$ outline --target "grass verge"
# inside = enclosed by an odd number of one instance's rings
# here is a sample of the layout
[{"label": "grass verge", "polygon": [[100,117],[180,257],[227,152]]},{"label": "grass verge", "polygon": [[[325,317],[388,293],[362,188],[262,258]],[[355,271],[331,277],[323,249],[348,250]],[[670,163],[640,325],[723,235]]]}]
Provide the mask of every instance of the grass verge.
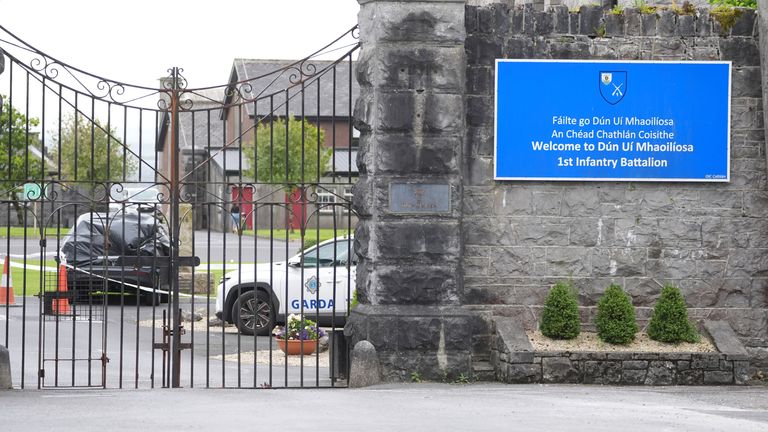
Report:
[{"label": "grass verge", "polygon": [[[344,236],[349,234],[349,230],[343,229],[339,229],[335,230],[331,229],[307,229],[304,236],[305,240],[310,239],[314,240],[319,237],[320,242],[339,236]],[[260,229],[255,231],[256,236],[264,238],[270,238],[270,236],[278,240],[284,240],[286,237],[286,229],[280,229],[270,230],[268,229]],[[300,230],[294,230],[287,233],[289,240],[301,240],[301,234]],[[248,230],[243,232],[243,235],[254,235],[254,230]]]},{"label": "grass verge", "polygon": [[[40,238],[40,229],[31,227],[23,228],[25,227],[0,227],[0,238],[24,238],[25,232],[27,238]],[[58,232],[56,227],[50,227],[45,229],[45,234],[46,238],[51,237],[55,237],[59,234],[63,237],[69,232],[69,228],[62,228]]]},{"label": "grass verge", "polygon": [[[10,269],[14,293],[14,295],[19,296],[25,294],[28,296],[39,294],[41,287],[41,282],[43,279],[43,275],[47,275],[50,279],[51,283],[55,283],[56,273],[54,272],[40,271],[40,263],[39,259],[31,259],[26,261],[26,268],[10,266]],[[56,268],[57,264],[54,260],[44,260],[42,266]],[[10,259],[11,263],[16,264],[23,265],[24,261],[20,259]]]}]

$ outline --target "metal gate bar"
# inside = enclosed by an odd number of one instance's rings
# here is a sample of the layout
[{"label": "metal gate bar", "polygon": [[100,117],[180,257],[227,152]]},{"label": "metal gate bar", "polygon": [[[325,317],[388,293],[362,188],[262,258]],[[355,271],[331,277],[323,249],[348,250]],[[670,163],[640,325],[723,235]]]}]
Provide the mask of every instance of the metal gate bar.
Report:
[{"label": "metal gate bar", "polygon": [[[355,222],[350,189],[357,178],[351,104],[355,98],[354,57],[359,47],[356,27],[304,59],[267,66],[243,60],[233,66],[233,79],[224,86],[190,89],[181,68],[172,68],[158,87],[137,86],[96,76],[45,54],[0,26],[0,43],[6,68],[0,72],[0,208],[0,222],[7,225],[0,255],[9,256],[18,303],[0,299],[1,340],[11,353],[16,387],[27,388],[31,379],[40,388],[77,387],[122,388],[187,387],[343,387],[346,348],[338,339],[354,293],[354,257],[350,235]],[[268,306],[270,320],[283,325],[291,313],[320,323],[333,336],[333,359],[326,351],[312,357],[283,355],[272,336],[249,330],[243,315],[251,305]],[[287,260],[303,249],[312,251],[290,266]],[[332,60],[318,60],[318,56],[342,52]],[[328,249],[330,267],[319,256]],[[226,280],[241,281],[232,290]],[[326,238],[337,239],[311,249]],[[198,312],[206,322],[194,320]]]}]

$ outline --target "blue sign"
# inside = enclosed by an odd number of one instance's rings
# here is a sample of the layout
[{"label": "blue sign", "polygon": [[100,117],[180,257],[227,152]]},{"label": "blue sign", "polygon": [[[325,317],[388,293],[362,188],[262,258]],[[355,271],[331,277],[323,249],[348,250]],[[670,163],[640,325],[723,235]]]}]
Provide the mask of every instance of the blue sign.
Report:
[{"label": "blue sign", "polygon": [[496,60],[495,175],[496,180],[635,181],[671,181],[726,182],[730,180],[730,108],[731,62],[616,62],[541,60]]}]

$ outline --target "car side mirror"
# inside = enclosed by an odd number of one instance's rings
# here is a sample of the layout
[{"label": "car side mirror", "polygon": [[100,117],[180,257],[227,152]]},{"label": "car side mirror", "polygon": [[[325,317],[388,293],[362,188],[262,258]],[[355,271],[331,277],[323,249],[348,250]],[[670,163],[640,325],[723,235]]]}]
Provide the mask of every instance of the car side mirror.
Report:
[{"label": "car side mirror", "polygon": [[287,264],[290,266],[294,267],[298,267],[302,264],[301,263],[302,260],[300,256],[296,256],[298,257],[294,257],[288,260]]}]

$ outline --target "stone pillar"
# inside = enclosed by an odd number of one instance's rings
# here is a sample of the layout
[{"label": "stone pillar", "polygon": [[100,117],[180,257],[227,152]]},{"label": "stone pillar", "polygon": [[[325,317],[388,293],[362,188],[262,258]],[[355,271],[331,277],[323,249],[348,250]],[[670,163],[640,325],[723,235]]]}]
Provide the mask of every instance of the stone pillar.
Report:
[{"label": "stone pillar", "polygon": [[359,158],[360,178],[355,188],[354,205],[359,217],[356,233],[356,249],[361,259],[357,269],[357,293],[360,304],[352,312],[346,330],[353,344],[366,339],[376,347],[384,380],[408,380],[414,372],[427,379],[443,379],[461,374],[471,376],[471,336],[478,320],[462,308],[461,233],[462,147],[465,131],[464,95],[466,62],[465,51],[464,0],[358,0],[361,6],[359,16],[361,51],[358,59],[357,76],[362,91],[354,113],[361,133]]},{"label": "stone pillar", "polygon": [[[193,219],[194,215],[194,209],[192,204],[186,203],[179,203],[180,222],[179,237],[179,256],[185,257],[189,257],[193,256],[193,237],[194,223]],[[179,288],[180,292],[189,294],[200,293],[205,294],[209,288],[213,289],[215,281],[211,280],[203,273],[198,272],[193,276],[193,267],[184,266],[179,268]],[[207,286],[210,281],[211,287]]]},{"label": "stone pillar", "polygon": [[4,346],[0,344],[0,391],[5,390],[11,389],[13,388],[11,376],[10,357],[8,349]]},{"label": "stone pillar", "polygon": [[[768,35],[768,2],[764,1],[758,1],[758,27],[760,54],[761,73],[762,95],[764,119],[764,127],[768,127],[768,37],[765,36]],[[766,161],[768,164],[768,133],[766,133]]]}]

